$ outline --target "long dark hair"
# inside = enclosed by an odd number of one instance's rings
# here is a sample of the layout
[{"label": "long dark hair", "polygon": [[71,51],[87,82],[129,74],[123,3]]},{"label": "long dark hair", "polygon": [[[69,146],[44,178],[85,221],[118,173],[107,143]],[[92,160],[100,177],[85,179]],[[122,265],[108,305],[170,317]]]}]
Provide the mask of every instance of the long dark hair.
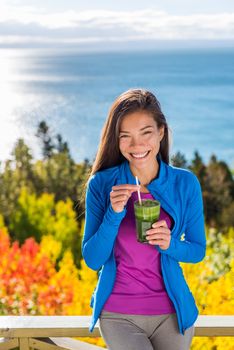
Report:
[{"label": "long dark hair", "polygon": [[160,143],[159,155],[165,163],[169,164],[169,144],[168,125],[165,117],[162,112],[160,104],[154,94],[149,91],[142,89],[129,89],[116,98],[109,111],[109,113],[103,128],[97,154],[88,177],[89,178],[98,171],[115,166],[122,163],[125,159],[119,149],[119,134],[120,124],[124,116],[131,113],[141,110],[150,113],[157,124],[158,128],[164,126],[164,136]]}]

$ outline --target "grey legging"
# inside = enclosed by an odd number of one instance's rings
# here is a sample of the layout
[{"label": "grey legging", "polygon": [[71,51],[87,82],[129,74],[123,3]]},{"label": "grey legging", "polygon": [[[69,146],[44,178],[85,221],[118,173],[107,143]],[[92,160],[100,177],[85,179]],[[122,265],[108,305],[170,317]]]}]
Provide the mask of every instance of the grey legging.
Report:
[{"label": "grey legging", "polygon": [[179,333],[176,314],[169,314],[152,316],[134,315],[124,314],[102,311],[99,320],[101,334],[109,350],[188,350],[190,347],[194,333],[194,325],[186,330],[184,335]]}]

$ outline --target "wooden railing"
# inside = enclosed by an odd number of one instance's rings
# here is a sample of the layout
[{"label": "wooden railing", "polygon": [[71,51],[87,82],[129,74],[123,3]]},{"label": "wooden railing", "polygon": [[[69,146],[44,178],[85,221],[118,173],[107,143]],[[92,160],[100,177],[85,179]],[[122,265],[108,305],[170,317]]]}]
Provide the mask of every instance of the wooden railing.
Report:
[{"label": "wooden railing", "polygon": [[[92,350],[104,349],[84,342],[64,337],[97,337],[101,335],[97,324],[93,332],[91,334],[88,329],[90,321],[90,316],[0,316],[0,350],[6,350],[18,348],[21,350],[72,350]],[[200,315],[195,324],[195,336],[204,337],[234,336],[234,316],[206,316]]]}]

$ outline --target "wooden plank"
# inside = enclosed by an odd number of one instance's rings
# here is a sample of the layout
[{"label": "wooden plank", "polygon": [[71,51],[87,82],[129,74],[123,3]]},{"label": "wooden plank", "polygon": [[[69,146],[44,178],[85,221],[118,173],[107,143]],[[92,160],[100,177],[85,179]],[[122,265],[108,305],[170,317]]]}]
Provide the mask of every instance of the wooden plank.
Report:
[{"label": "wooden plank", "polygon": [[[38,339],[30,338],[29,343],[30,347],[34,349],[35,350],[67,350],[66,348],[58,346],[52,342],[50,342],[50,338],[46,338]],[[49,341],[46,341],[47,340]]]},{"label": "wooden plank", "polygon": [[30,350],[29,345],[29,339],[27,338],[20,338],[19,341],[19,349],[22,350]]},{"label": "wooden plank", "polygon": [[96,337],[100,336],[99,328],[97,324],[93,332],[89,332],[90,316],[0,316],[0,337],[48,337],[52,336],[57,337]]},{"label": "wooden plank", "polygon": [[[0,337],[16,338],[27,337],[96,337],[101,335],[97,323],[93,332],[89,333],[90,316],[0,316]],[[229,315],[225,316],[216,316],[200,315],[195,323],[195,336],[234,336],[234,316]]]},{"label": "wooden plank", "polygon": [[30,346],[31,346],[37,350],[103,350],[103,348],[101,347],[96,346],[92,344],[87,343],[77,340],[69,338],[56,338],[52,337],[54,338],[44,338],[30,339]]},{"label": "wooden plank", "polygon": [[210,337],[213,336],[234,336],[234,316],[226,315],[228,316],[216,316],[200,315],[195,323],[195,336],[203,337],[206,336]]},{"label": "wooden plank", "polygon": [[6,338],[2,338],[0,341],[0,350],[8,350],[13,349],[19,346],[19,342],[18,338],[11,338],[13,339]]},{"label": "wooden plank", "polygon": [[91,320],[91,316],[15,316],[0,316],[0,328],[8,327],[17,329],[18,328],[50,328],[48,329],[55,328],[64,328],[62,327],[69,328],[88,328]]},{"label": "wooden plank", "polygon": [[89,332],[88,328],[55,328],[47,329],[49,328],[44,329],[44,328],[33,329],[29,328],[13,329],[9,328],[9,329],[0,330],[0,336],[16,338],[27,337],[51,337],[101,337],[100,332],[98,328],[94,328],[96,329],[91,333]]},{"label": "wooden plank", "polygon": [[82,341],[69,338],[57,338],[51,337],[50,339],[56,343],[57,344],[66,348],[66,349],[73,350],[103,350],[104,348],[92,344],[86,343]]}]

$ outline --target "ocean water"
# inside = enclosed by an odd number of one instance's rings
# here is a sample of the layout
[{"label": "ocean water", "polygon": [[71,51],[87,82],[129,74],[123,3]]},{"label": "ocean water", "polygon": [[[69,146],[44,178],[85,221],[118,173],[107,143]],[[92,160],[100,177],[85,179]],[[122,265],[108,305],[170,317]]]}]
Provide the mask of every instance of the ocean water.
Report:
[{"label": "ocean water", "polygon": [[32,150],[34,158],[40,158],[40,147],[35,135],[38,122],[45,119],[53,135],[60,133],[70,146],[72,156],[78,163],[86,158],[92,161],[95,156],[102,128],[112,102],[119,94],[128,89],[141,87],[151,90],[160,102],[172,133],[171,155],[180,150],[190,161],[197,149],[206,163],[212,154],[225,161],[233,168],[234,160],[234,49],[224,49],[174,50],[91,53],[82,53],[71,51],[0,50],[0,72],[1,78],[0,87],[1,99],[0,120],[0,161],[9,157],[16,138],[23,137]]}]

